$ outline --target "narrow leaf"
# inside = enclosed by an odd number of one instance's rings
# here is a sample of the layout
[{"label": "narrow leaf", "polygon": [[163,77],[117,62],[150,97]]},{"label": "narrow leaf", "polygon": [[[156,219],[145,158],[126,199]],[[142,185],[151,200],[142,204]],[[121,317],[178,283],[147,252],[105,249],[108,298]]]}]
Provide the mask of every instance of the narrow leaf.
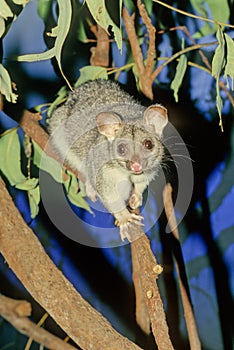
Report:
[{"label": "narrow leaf", "polygon": [[40,169],[45,171],[51,175],[54,179],[56,181],[60,183],[64,182],[63,181],[62,175],[63,171],[63,169],[59,162],[58,162],[54,159],[51,157],[47,156],[44,152],[38,145],[35,141],[32,140],[33,148],[33,161],[36,166]]},{"label": "narrow leaf", "polygon": [[0,92],[6,97],[7,101],[14,103],[18,102],[17,101],[17,97],[18,97],[12,90],[12,86],[11,79],[8,72],[1,63],[0,66]]},{"label": "narrow leaf", "polygon": [[59,14],[58,21],[57,26],[58,24],[58,30],[57,32],[58,34],[56,39],[54,49],[55,47],[55,55],[61,74],[71,90],[72,90],[72,88],[62,69],[61,62],[61,54],[63,46],[64,43],[70,28],[72,15],[72,10],[71,1],[69,0],[57,0],[59,7]]},{"label": "narrow leaf", "polygon": [[57,95],[56,99],[53,101],[48,109],[47,114],[48,118],[50,117],[52,112],[53,112],[54,108],[58,106],[61,103],[65,101],[67,94],[67,88],[66,86],[62,86],[58,92]]},{"label": "narrow leaf", "polygon": [[219,26],[219,28],[216,35],[218,41],[218,45],[215,51],[212,62],[212,75],[216,80],[216,105],[218,112],[220,120],[220,125],[222,132],[223,130],[222,117],[222,111],[223,105],[220,93],[219,81],[222,70],[225,65],[225,42],[223,32],[221,28]]},{"label": "narrow leaf", "polygon": [[44,60],[50,59],[54,56],[56,58],[60,71],[63,77],[71,90],[72,88],[64,73],[62,69],[61,60],[61,54],[63,46],[70,28],[71,21],[72,15],[72,11],[71,0],[57,0],[59,8],[59,11],[57,27],[57,36],[55,42],[55,44],[53,48],[42,53],[36,54],[31,54],[18,56],[17,59],[20,62],[24,61],[29,62]]},{"label": "narrow leaf", "polygon": [[178,92],[183,80],[187,67],[187,59],[186,55],[183,55],[181,56],[176,68],[176,73],[174,78],[170,86],[173,91],[174,89],[174,97],[176,102],[178,102]]},{"label": "narrow leaf", "polygon": [[232,91],[234,88],[234,43],[232,39],[229,35],[225,33],[224,35],[225,37],[227,48],[226,64],[224,72],[224,76],[227,80],[227,85],[228,83],[228,76],[231,78],[232,82]]},{"label": "narrow leaf", "polygon": [[29,178],[31,179],[27,179],[21,183],[16,185],[15,187],[18,189],[22,190],[26,190],[26,191],[34,189],[38,184],[38,181],[40,181],[36,178]]},{"label": "narrow leaf", "polygon": [[21,153],[20,144],[17,132],[17,128],[9,130],[3,134],[0,138],[0,169],[6,177],[11,185],[13,186],[24,182],[26,179],[21,170]]},{"label": "narrow leaf", "polygon": [[86,66],[80,69],[80,76],[76,83],[75,82],[75,87],[77,87],[85,82],[90,80],[94,80],[99,78],[104,79],[108,79],[108,77],[106,69],[100,66]]},{"label": "narrow leaf", "polygon": [[17,56],[17,61],[22,62],[33,62],[37,61],[46,60],[53,58],[55,55],[55,49],[53,46],[53,48],[44,52],[35,54],[28,54]]},{"label": "narrow leaf", "polygon": [[31,216],[32,220],[33,219],[37,216],[39,211],[40,195],[40,190],[39,185],[35,187],[35,188],[28,191],[28,196],[30,208]]},{"label": "narrow leaf", "polygon": [[[116,42],[118,47],[121,52],[122,48],[122,35],[121,30],[113,21],[108,13],[107,8],[106,10],[105,0],[100,0],[97,5],[97,0],[86,0],[86,3],[88,7],[91,14],[97,23],[98,24],[107,32],[108,32],[108,27],[111,26],[113,31]],[[121,9],[122,7],[122,0],[121,0],[119,5]]]},{"label": "narrow leaf", "polygon": [[13,14],[10,8],[6,2],[5,0],[0,0],[0,16],[4,18],[5,19],[7,19],[9,17],[13,17]]},{"label": "narrow leaf", "polygon": [[38,0],[37,11],[40,17],[45,21],[50,13],[51,12],[51,8],[53,0]]},{"label": "narrow leaf", "polygon": [[88,211],[91,213],[92,213],[92,211],[90,207],[83,197],[81,192],[78,192],[79,186],[78,180],[76,176],[74,174],[67,170],[67,174],[69,175],[69,181],[68,179],[65,183],[64,181],[64,186],[67,192],[68,199],[69,199],[71,203]]},{"label": "narrow leaf", "polygon": [[218,45],[215,51],[212,61],[212,75],[216,78],[218,79],[225,64],[225,42],[223,32],[221,28],[219,26],[219,28],[216,35],[218,41]]},{"label": "narrow leaf", "polygon": [[3,17],[0,16],[0,39],[2,37],[5,32],[5,19],[4,21]]}]

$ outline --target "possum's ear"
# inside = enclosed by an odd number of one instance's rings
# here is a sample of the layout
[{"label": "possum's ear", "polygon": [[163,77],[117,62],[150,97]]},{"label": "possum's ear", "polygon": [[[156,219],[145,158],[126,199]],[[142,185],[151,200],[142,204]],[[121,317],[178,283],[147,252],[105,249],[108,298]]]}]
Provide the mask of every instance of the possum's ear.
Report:
[{"label": "possum's ear", "polygon": [[160,136],[162,135],[163,130],[166,125],[168,121],[167,110],[166,108],[158,104],[154,105],[152,105],[146,109],[143,119],[146,124],[146,125],[150,125],[154,127],[155,132]]},{"label": "possum's ear", "polygon": [[111,141],[115,138],[116,134],[116,133],[121,127],[122,123],[120,117],[116,114],[112,112],[100,112],[96,117],[96,122],[99,132],[105,136],[106,136],[109,141]]}]

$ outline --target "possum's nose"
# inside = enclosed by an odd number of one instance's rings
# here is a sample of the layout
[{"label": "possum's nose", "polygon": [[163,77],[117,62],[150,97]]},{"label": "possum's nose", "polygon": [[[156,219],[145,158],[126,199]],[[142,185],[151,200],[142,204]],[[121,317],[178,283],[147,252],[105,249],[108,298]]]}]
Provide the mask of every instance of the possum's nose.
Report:
[{"label": "possum's nose", "polygon": [[131,170],[136,173],[138,173],[142,172],[142,164],[141,166],[139,158],[135,156],[135,157],[132,158],[130,164]]}]

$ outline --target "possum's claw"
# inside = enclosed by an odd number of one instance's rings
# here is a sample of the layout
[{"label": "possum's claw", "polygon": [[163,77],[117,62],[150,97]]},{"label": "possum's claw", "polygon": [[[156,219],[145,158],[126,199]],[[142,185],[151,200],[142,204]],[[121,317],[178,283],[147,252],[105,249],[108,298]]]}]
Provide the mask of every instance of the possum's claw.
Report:
[{"label": "possum's claw", "polygon": [[115,215],[116,219],[115,221],[115,225],[120,227],[120,233],[121,239],[123,242],[126,237],[131,243],[132,239],[131,231],[134,226],[135,225],[141,227],[145,225],[142,223],[143,218],[144,220],[143,216],[135,214],[136,213],[131,213],[126,209],[124,209],[124,210],[116,214]]}]

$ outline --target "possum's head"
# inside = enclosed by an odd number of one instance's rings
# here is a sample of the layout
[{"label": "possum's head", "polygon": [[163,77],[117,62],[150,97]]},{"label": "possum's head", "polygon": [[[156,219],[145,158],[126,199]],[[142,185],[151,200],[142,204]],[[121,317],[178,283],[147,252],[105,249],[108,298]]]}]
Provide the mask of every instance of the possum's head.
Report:
[{"label": "possum's head", "polygon": [[163,146],[161,140],[162,132],[168,121],[167,115],[167,111],[162,105],[153,105],[146,109],[141,120],[137,120],[137,122],[131,123],[123,122],[118,114],[109,111],[100,113],[96,116],[96,120],[98,131],[107,138],[112,148],[113,161],[133,174],[140,174],[147,170],[151,170],[158,166],[163,156]]}]

